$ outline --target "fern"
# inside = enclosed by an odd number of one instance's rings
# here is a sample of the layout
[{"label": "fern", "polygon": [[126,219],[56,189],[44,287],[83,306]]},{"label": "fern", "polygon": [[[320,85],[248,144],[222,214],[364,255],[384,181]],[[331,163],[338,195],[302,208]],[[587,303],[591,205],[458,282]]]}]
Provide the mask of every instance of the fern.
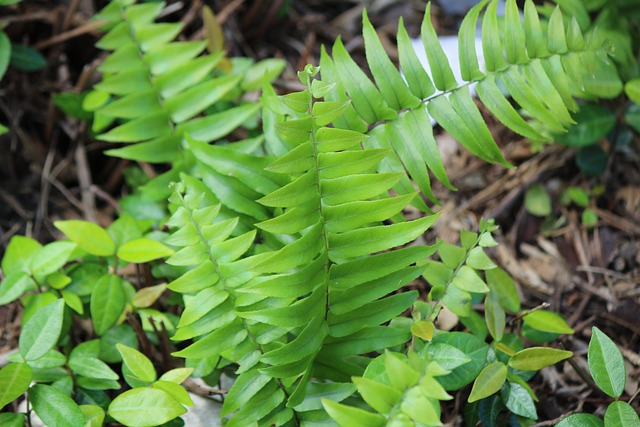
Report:
[{"label": "fern", "polygon": [[[229,426],[303,424],[329,421],[329,415],[343,425],[383,425],[394,420],[438,425],[440,416],[437,401],[447,394],[426,395],[423,389],[439,382],[455,390],[469,384],[484,368],[489,347],[480,339],[457,343],[457,335],[435,337],[433,343],[476,352],[467,374],[448,376],[457,366],[438,368],[438,360],[430,357],[426,346],[407,359],[387,353],[383,357],[387,381],[366,379],[367,354],[401,346],[418,336],[431,340],[434,319],[443,305],[458,314],[477,331],[488,330],[497,342],[503,337],[505,311],[517,312],[510,298],[497,296],[509,286],[498,274],[486,273],[486,281],[475,271],[496,268],[476,245],[490,246],[493,225],[485,224],[480,235],[466,235],[464,249],[441,245],[439,251],[443,262],[426,261],[438,248],[418,245],[397,249],[424,233],[436,220],[437,214],[406,222],[400,213],[409,203],[430,210],[413,187],[412,180],[433,203],[430,175],[450,187],[428,120],[428,113],[476,156],[508,167],[467,88],[476,81],[480,98],[501,122],[525,136],[542,139],[571,125],[571,112],[577,108],[564,69],[579,61],[578,73],[583,76],[601,48],[596,41],[583,42],[574,20],[566,30],[559,9],[555,11],[545,38],[532,2],[526,2],[523,27],[514,0],[507,3],[505,40],[500,39],[493,1],[483,19],[483,50],[488,63],[486,72],[480,71],[475,50],[475,24],[486,0],[472,10],[462,25],[460,37],[464,84],[460,85],[454,78],[426,14],[422,29],[434,81],[422,69],[401,24],[398,37],[400,60],[405,80],[392,64],[364,14],[364,34],[367,57],[375,84],[364,75],[338,39],[331,58],[323,49],[320,69],[309,65],[298,75],[306,90],[279,97],[266,84],[262,101],[267,155],[260,155],[259,140],[215,147],[186,134],[184,144],[196,159],[195,177],[186,175],[171,200],[173,216],[168,224],[176,230],[167,243],[182,247],[168,262],[194,268],[168,286],[185,295],[185,308],[174,340],[195,340],[175,355],[211,367],[234,363],[238,376],[222,409]],[[325,413],[319,397],[330,393],[336,402],[348,398],[355,389],[378,414],[327,402]],[[395,292],[422,274],[432,285],[429,305],[416,304],[417,292]],[[486,295],[487,326],[478,327],[478,315],[471,310],[471,293]],[[516,102],[544,127],[527,124],[498,87],[504,84]],[[373,390],[387,390],[395,400],[381,405]],[[395,318],[413,306],[415,323]],[[417,403],[433,409],[429,414],[412,411]],[[507,373],[506,362],[494,366]],[[512,374],[509,385],[521,381]]]},{"label": "fern", "polygon": [[[182,149],[182,141],[186,134],[202,142],[220,141],[240,126],[255,118],[260,108],[260,104],[235,102],[244,91],[258,88],[266,71],[271,76],[279,74],[285,64],[280,60],[267,60],[255,65],[241,61],[229,62],[222,50],[203,56],[208,41],[172,41],[183,29],[183,23],[158,23],[154,21],[163,10],[164,3],[158,2],[135,4],[131,1],[112,1],[97,17],[106,20],[113,28],[97,43],[97,47],[112,52],[99,67],[104,79],[97,84],[85,103],[85,107],[94,111],[93,132],[102,132],[97,138],[110,142],[130,144],[124,147],[108,150],[106,154],[127,159],[155,163],[172,163],[173,169],[146,186],[154,188],[155,198],[165,198],[167,183],[179,180],[179,172],[188,170],[194,162],[189,150]],[[225,72],[220,68],[231,68],[231,72]],[[114,122],[115,126],[104,133]]]},{"label": "fern", "polygon": [[[388,57],[365,13],[363,17],[363,31],[367,60],[374,82],[370,80],[349,55],[339,39],[334,43],[331,56],[323,49],[320,62],[323,82],[334,87],[325,96],[331,102],[351,102],[342,118],[336,121],[336,127],[364,132],[369,136],[364,143],[368,147],[394,150],[379,166],[378,171],[406,173],[392,189],[399,194],[409,194],[413,191],[412,180],[429,200],[437,202],[431,190],[430,175],[451,189],[431,130],[427,125],[427,113],[473,154],[489,162],[510,166],[503,157],[469,92],[468,85],[475,82],[480,100],[499,121],[517,133],[535,140],[549,140],[552,134],[564,132],[573,122],[571,112],[578,108],[571,95],[588,95],[584,88],[584,82],[597,77],[591,73],[600,62],[596,56],[606,54],[601,40],[594,34],[585,41],[575,17],[565,26],[559,7],[554,10],[546,32],[543,30],[532,0],[525,3],[523,24],[514,0],[506,1],[506,14],[501,24],[496,17],[497,1],[484,0],[471,9],[462,23],[459,34],[459,48],[463,83],[456,81],[431,23],[428,5],[421,29],[432,78],[428,75],[417,58],[401,20],[397,37],[400,67],[404,75],[404,79]],[[475,45],[476,25],[480,11],[489,4],[482,20],[482,44],[486,65],[485,72],[480,69]],[[501,87],[505,88],[515,101],[536,123],[527,123],[502,93]],[[417,197],[413,204],[427,212],[427,206]]]}]

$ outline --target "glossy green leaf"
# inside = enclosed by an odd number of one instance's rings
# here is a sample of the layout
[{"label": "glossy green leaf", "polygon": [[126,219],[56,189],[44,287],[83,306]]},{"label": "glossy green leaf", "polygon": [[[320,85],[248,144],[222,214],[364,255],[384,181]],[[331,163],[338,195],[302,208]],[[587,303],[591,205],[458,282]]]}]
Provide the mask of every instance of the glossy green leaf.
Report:
[{"label": "glossy green leaf", "polygon": [[469,403],[475,402],[491,395],[499,391],[503,384],[505,383],[507,374],[507,366],[499,362],[495,362],[484,367],[474,382],[470,395],[468,399]]},{"label": "glossy green leaf", "polygon": [[118,249],[116,255],[125,261],[133,263],[143,263],[172,255],[174,251],[170,249],[163,244],[153,239],[143,237],[129,241],[121,245]]},{"label": "glossy green leaf", "polygon": [[613,398],[618,398],[624,390],[626,379],[626,370],[621,352],[612,340],[597,327],[592,327],[592,336],[589,344],[588,357],[589,370],[598,387],[608,395]]},{"label": "glossy green leaf", "polygon": [[127,391],[117,396],[110,404],[108,410],[109,415],[122,424],[133,427],[157,426],[165,423],[185,413],[186,409],[168,393],[162,390],[154,388],[136,388]]},{"label": "glossy green leaf", "polygon": [[185,388],[173,382],[159,380],[151,384],[153,388],[159,389],[164,391],[171,396],[177,401],[183,405],[188,406],[194,406],[194,403]]},{"label": "glossy green leaf", "polygon": [[58,300],[38,310],[26,323],[22,329],[19,339],[19,343],[20,353],[26,361],[34,361],[45,355],[57,342],[61,332],[62,325],[64,314],[64,301],[61,299]]},{"label": "glossy green leaf", "polygon": [[[627,96],[636,104],[640,104],[640,79],[633,79],[628,81],[625,85],[624,89]],[[1,71],[0,74],[1,77]]]},{"label": "glossy green leaf", "polygon": [[64,427],[84,427],[86,421],[82,412],[77,404],[68,396],[61,391],[51,386],[41,384],[37,384],[29,389],[29,398],[35,412],[47,426]]},{"label": "glossy green leaf", "polygon": [[510,312],[515,313],[520,309],[520,300],[515,283],[511,277],[503,270],[499,268],[494,268],[485,272],[487,283],[490,289],[496,293],[501,307]]},{"label": "glossy green leaf", "polygon": [[460,267],[458,271],[451,282],[460,289],[468,292],[485,293],[489,292],[489,289],[482,279],[471,267],[465,265]]},{"label": "glossy green leaf", "polygon": [[562,419],[555,427],[603,427],[604,424],[602,419],[599,418],[594,415],[582,413],[570,415]]},{"label": "glossy green leaf", "polygon": [[32,369],[25,363],[11,363],[0,369],[0,384],[4,385],[0,391],[0,409],[4,408],[7,404],[12,402],[26,392],[31,382],[32,376]]},{"label": "glossy green leaf", "polygon": [[514,369],[523,370],[539,370],[543,368],[557,363],[570,357],[574,354],[569,351],[561,350],[545,347],[532,347],[519,351],[509,359],[508,365]]},{"label": "glossy green leaf", "polygon": [[116,347],[122,356],[123,362],[134,376],[135,375],[138,379],[147,382],[152,382],[156,380],[156,372],[150,360],[142,353],[135,349],[125,345],[120,344],[116,344]]},{"label": "glossy green leaf", "polygon": [[37,252],[31,260],[30,267],[31,273],[36,276],[51,274],[61,268],[68,260],[71,254],[76,247],[76,244],[72,242],[62,241],[57,241],[45,245],[41,250]]},{"label": "glossy green leaf", "polygon": [[108,365],[101,360],[94,357],[72,357],[69,361],[69,368],[75,373],[86,377],[98,379],[117,380],[119,379],[118,374],[113,371]]},{"label": "glossy green leaf", "polygon": [[96,405],[89,405],[85,404],[80,406],[80,410],[81,410],[85,418],[86,422],[85,427],[101,427],[103,424],[105,416],[105,412],[100,406]]},{"label": "glossy green leaf", "polygon": [[0,305],[11,303],[19,298],[27,291],[37,289],[37,286],[32,277],[25,272],[16,272],[6,276],[0,283]]},{"label": "glossy green leaf", "polygon": [[68,220],[66,221],[57,221],[53,224],[59,229],[66,234],[69,239],[77,244],[79,248],[90,254],[100,256],[109,256],[114,254],[115,250],[115,244],[107,232],[101,227],[96,224],[87,221],[75,220]]},{"label": "glossy green leaf", "polygon": [[636,427],[640,426],[640,418],[634,408],[627,403],[622,401],[615,401],[608,406],[604,418],[604,422],[607,427]]},{"label": "glossy green leaf", "polygon": [[334,420],[342,427],[374,427],[378,426],[383,427],[386,423],[386,418],[381,415],[372,413],[359,408],[352,407],[340,404],[327,399],[322,399],[322,402],[325,409]]},{"label": "glossy green leaf", "polygon": [[[435,352],[443,359],[439,358],[435,360],[444,367],[453,371],[449,374],[438,378],[439,382],[444,386],[446,390],[456,390],[465,386],[477,378],[485,363],[488,350],[488,346],[484,341],[477,337],[467,333],[451,332],[449,333],[436,335],[433,340],[433,344],[426,350],[429,352],[434,351],[430,348],[437,343],[446,344],[454,347],[470,359],[465,364],[460,364],[462,360],[459,353],[455,353],[455,357],[450,352],[445,349],[439,349]],[[450,368],[445,362],[455,362],[455,368]]]},{"label": "glossy green leaf", "polygon": [[495,341],[500,341],[503,337],[505,326],[505,313],[502,307],[500,306],[497,293],[493,291],[490,291],[485,300],[485,320],[489,332]]},{"label": "glossy green leaf", "polygon": [[120,317],[125,308],[126,298],[122,283],[122,279],[114,275],[104,275],[98,281],[95,286],[91,295],[90,308],[91,316],[96,334],[100,336],[104,334],[111,326],[113,326]]},{"label": "glossy green leaf", "polygon": [[535,420],[539,418],[536,409],[534,400],[525,388],[519,384],[511,382],[508,382],[506,387],[502,388],[502,399],[506,407],[513,413],[520,416]]},{"label": "glossy green leaf", "polygon": [[536,310],[524,316],[523,319],[524,323],[531,327],[540,331],[547,332],[565,334],[572,334],[574,331],[559,314],[553,312],[542,310]]}]

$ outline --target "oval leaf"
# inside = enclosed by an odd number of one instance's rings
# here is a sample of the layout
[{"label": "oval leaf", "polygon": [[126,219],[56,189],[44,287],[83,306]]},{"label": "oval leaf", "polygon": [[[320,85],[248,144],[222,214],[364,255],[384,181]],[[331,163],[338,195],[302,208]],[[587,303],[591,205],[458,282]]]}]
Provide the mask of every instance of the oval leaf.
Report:
[{"label": "oval leaf", "polygon": [[38,310],[26,323],[19,337],[19,344],[20,352],[25,360],[30,361],[36,360],[45,355],[57,342],[61,332],[64,310],[64,299],[58,299],[58,300]]},{"label": "oval leaf", "polygon": [[507,366],[500,362],[495,362],[488,365],[480,372],[473,385],[468,401],[470,403],[480,400],[493,394],[500,390],[506,379],[507,375]]},{"label": "oval leaf", "polygon": [[155,426],[163,424],[185,413],[186,409],[165,391],[159,389],[149,388],[137,388],[127,391],[121,394],[114,399],[109,406],[108,410],[108,414],[120,423],[132,427],[136,427]]},{"label": "oval leaf", "polygon": [[135,376],[142,381],[151,382],[155,381],[156,377],[156,371],[151,361],[142,353],[135,349],[122,344],[116,344],[116,347],[122,356],[123,362],[131,372]]},{"label": "oval leaf", "polygon": [[626,371],[622,354],[615,344],[609,337],[596,327],[592,327],[592,336],[589,344],[588,355],[588,364],[591,375],[598,386],[608,395],[613,398],[618,398],[623,392],[626,379]]},{"label": "oval leaf", "polygon": [[126,298],[120,277],[113,275],[105,275],[99,279],[91,295],[90,309],[95,331],[97,335],[103,335],[109,328],[115,324],[125,308]]},{"label": "oval leaf", "polygon": [[625,402],[620,401],[616,401],[611,403],[608,407],[604,417],[604,422],[607,427],[640,427],[640,418],[632,406]]},{"label": "oval leaf", "polygon": [[143,263],[171,255],[175,252],[158,241],[148,238],[140,238],[125,243],[117,249],[117,256],[125,261],[133,263]]},{"label": "oval leaf", "polygon": [[3,387],[0,387],[0,409],[20,396],[28,389],[32,378],[32,369],[25,363],[11,363],[0,370],[0,383]]},{"label": "oval leaf", "polygon": [[68,396],[63,392],[54,387],[40,384],[37,384],[29,389],[29,397],[34,410],[46,425],[52,427],[84,427],[85,423],[85,419],[83,414],[78,405]]},{"label": "oval leaf", "polygon": [[574,331],[559,314],[553,312],[542,310],[537,310],[525,315],[523,318],[524,323],[530,327],[539,331],[563,334],[572,334]]},{"label": "oval leaf", "polygon": [[560,350],[544,347],[534,347],[522,350],[516,353],[509,361],[509,366],[515,369],[522,370],[535,371],[554,364],[571,357],[573,353],[569,351]]},{"label": "oval leaf", "polygon": [[94,223],[80,220],[69,220],[67,221],[57,221],[53,224],[60,230],[72,241],[76,243],[78,247],[90,254],[100,256],[109,256],[115,254],[115,244],[106,230]]}]

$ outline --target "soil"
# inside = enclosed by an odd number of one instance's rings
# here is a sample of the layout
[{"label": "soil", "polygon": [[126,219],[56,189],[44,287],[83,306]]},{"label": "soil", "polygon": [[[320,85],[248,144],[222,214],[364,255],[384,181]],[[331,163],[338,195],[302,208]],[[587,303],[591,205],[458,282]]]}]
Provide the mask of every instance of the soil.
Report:
[{"label": "soil", "polygon": [[[437,238],[455,243],[460,229],[476,229],[480,218],[494,218],[500,227],[498,238],[501,245],[491,253],[494,260],[517,280],[524,308],[546,306],[564,315],[576,333],[561,339],[559,345],[576,353],[572,361],[542,370],[531,382],[540,399],[538,425],[553,425],[558,418],[577,410],[602,415],[610,399],[586,381],[586,351],[593,325],[612,337],[624,354],[627,371],[627,393],[638,410],[640,362],[640,138],[634,133],[622,151],[605,138],[598,144],[610,154],[606,172],[596,177],[585,176],[576,165],[575,149],[553,144],[537,150],[487,115],[491,131],[515,170],[488,165],[470,155],[440,129],[437,137],[450,178],[459,191],[453,192],[435,184],[434,191],[442,204],[443,218],[426,238],[431,243]],[[45,242],[61,237],[52,225],[56,219],[83,218],[107,225],[117,216],[118,200],[129,192],[124,176],[131,162],[103,155],[107,145],[92,138],[85,122],[67,117],[54,106],[51,97],[64,91],[82,92],[99,78],[95,70],[105,54],[93,47],[100,34],[90,17],[106,3],[100,0],[28,1],[0,8],[0,22],[8,23],[5,29],[11,40],[36,48],[48,61],[41,71],[25,72],[10,68],[0,84],[0,122],[11,129],[0,141],[0,256],[11,237],[20,233]],[[208,2],[225,28],[225,46],[231,56],[247,56],[257,59],[276,57],[287,59],[288,67],[277,85],[282,94],[297,87],[296,71],[308,63],[317,64],[322,43],[329,47],[339,34],[358,63],[365,64],[360,18],[363,3],[367,3],[369,16],[392,57],[397,18],[402,15],[410,34],[417,36],[425,5],[420,1],[294,0],[216,0]],[[186,24],[185,39],[202,39],[201,0],[182,2],[169,1],[167,20],[181,19]],[[21,307],[16,303],[0,308],[0,356],[17,347]],[[553,213],[545,219],[529,215],[524,205],[525,190],[536,183],[544,186],[553,198]],[[592,193],[588,206],[598,215],[597,225],[588,229],[580,221],[584,208],[559,203],[560,194],[569,187],[580,187]],[[453,34],[459,17],[446,15],[436,2],[431,9],[438,34]],[[462,408],[453,405],[444,407],[444,420],[454,420]],[[145,164],[143,170],[153,174],[153,167]]]}]

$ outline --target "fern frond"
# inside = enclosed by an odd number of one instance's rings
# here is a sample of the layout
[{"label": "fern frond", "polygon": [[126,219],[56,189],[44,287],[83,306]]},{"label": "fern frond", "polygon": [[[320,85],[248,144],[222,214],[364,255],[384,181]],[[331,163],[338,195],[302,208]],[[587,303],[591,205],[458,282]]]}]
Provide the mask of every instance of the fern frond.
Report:
[{"label": "fern frond", "polygon": [[[169,182],[178,180],[180,172],[188,171],[194,160],[182,145],[186,135],[205,143],[222,140],[239,127],[251,122],[259,113],[260,103],[242,103],[239,99],[243,88],[250,89],[255,85],[254,80],[262,81],[266,69],[272,77],[284,65],[280,60],[271,60],[253,65],[249,63],[242,66],[224,58],[224,51],[205,55],[206,41],[174,41],[184,28],[182,23],[158,23],[154,21],[163,10],[164,3],[133,4],[113,1],[98,16],[107,20],[113,28],[97,43],[97,47],[112,52],[98,68],[103,74],[103,79],[89,96],[91,109],[94,113],[93,129],[101,140],[116,143],[128,143],[124,147],[107,150],[109,155],[140,161],[155,163],[172,163],[172,170],[148,184],[147,188],[159,198],[168,195],[166,189]],[[223,65],[232,65],[230,72],[222,71]],[[267,217],[254,212],[261,221]],[[239,214],[249,214],[241,209]],[[233,188],[234,182],[226,186]]]},{"label": "fern frond", "polygon": [[[459,31],[459,48],[462,82],[456,80],[431,23],[429,5],[420,29],[432,78],[427,75],[417,58],[404,27],[400,21],[397,39],[400,65],[404,78],[391,62],[365,13],[363,17],[363,32],[367,62],[373,77],[372,82],[351,58],[339,38],[333,46],[331,57],[323,50],[321,57],[322,80],[333,87],[326,96],[327,100],[337,102],[352,101],[347,114],[335,123],[336,127],[364,132],[370,137],[364,143],[366,147],[392,149],[392,153],[380,165],[378,171],[405,173],[393,187],[397,194],[410,194],[412,179],[428,199],[437,203],[431,189],[430,174],[451,189],[426,118],[426,111],[471,153],[489,162],[510,166],[503,157],[467,87],[475,82],[480,100],[499,121],[521,135],[538,140],[549,139],[551,134],[563,133],[574,123],[570,113],[578,108],[572,96],[584,94],[581,77],[589,78],[590,65],[602,63],[594,57],[605,52],[598,38],[583,39],[578,22],[572,19],[566,26],[559,7],[553,12],[547,31],[543,31],[532,0],[526,1],[523,23],[514,0],[507,0],[504,20],[499,23],[496,14],[497,0],[485,0],[474,6],[466,16]],[[480,70],[475,44],[476,24],[481,11],[486,8],[482,21],[482,46],[487,70]],[[501,92],[500,86],[505,87],[516,103],[541,125],[535,127],[525,121]],[[429,211],[417,197],[413,203],[422,210]]]}]

